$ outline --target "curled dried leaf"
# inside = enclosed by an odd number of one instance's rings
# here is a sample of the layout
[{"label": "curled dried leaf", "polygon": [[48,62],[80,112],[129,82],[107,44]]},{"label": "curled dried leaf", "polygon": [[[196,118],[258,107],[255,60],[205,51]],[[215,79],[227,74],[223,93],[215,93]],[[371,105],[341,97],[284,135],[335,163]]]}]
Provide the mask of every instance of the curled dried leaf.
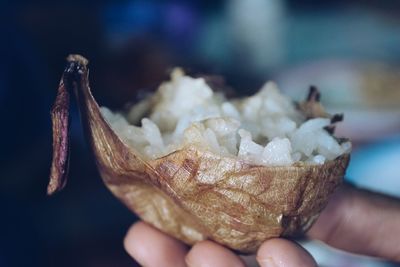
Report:
[{"label": "curled dried leaf", "polygon": [[307,95],[306,101],[299,103],[298,107],[301,112],[305,115],[307,119],[322,117],[327,118],[331,116],[325,111],[325,110],[320,102],[320,93],[318,89],[314,86],[310,86],[308,96]]},{"label": "curled dried leaf", "polygon": [[[142,219],[159,229],[188,244],[192,244],[205,239],[211,239],[234,250],[245,253],[255,252],[262,242],[269,238],[281,236],[294,236],[302,234],[310,227],[326,204],[329,197],[341,182],[349,160],[349,155],[344,155],[332,161],[328,161],[322,165],[315,165],[300,163],[285,167],[271,167],[251,165],[232,157],[224,157],[202,149],[197,146],[187,146],[166,156],[152,160],[145,160],[132,148],[127,146],[111,128],[100,112],[99,108],[90,91],[88,80],[87,60],[80,56],[74,55],[68,58],[68,64],[61,81],[54,111],[53,123],[55,143],[49,194],[57,191],[65,185],[68,150],[64,148],[68,141],[67,126],[65,117],[68,117],[68,93],[74,91],[80,110],[84,128],[102,178],[113,194]],[[318,102],[319,97],[314,89],[303,109],[312,117],[327,115]]]}]

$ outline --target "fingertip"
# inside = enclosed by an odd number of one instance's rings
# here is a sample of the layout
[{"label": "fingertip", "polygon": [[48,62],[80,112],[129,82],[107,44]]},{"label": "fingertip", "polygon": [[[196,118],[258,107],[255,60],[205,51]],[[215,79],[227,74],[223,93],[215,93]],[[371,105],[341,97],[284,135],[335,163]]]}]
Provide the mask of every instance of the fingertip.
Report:
[{"label": "fingertip", "polygon": [[124,246],[129,255],[137,261],[140,265],[149,267],[156,266],[185,266],[184,258],[187,251],[186,246],[177,240],[167,235],[147,224],[143,222],[138,222],[131,226],[124,239]]},{"label": "fingertip", "polygon": [[268,267],[272,266],[277,267],[295,267],[300,266],[309,267],[313,267],[317,266],[317,264],[310,254],[303,248],[297,244],[288,240],[281,238],[275,238],[266,241],[262,244],[257,253],[257,260],[261,267]]},{"label": "fingertip", "polygon": [[193,246],[187,255],[185,259],[186,263],[189,267],[207,267],[212,266],[225,267],[245,267],[245,266],[242,260],[230,250],[226,248],[211,241],[201,241]]},{"label": "fingertip", "polygon": [[137,254],[141,252],[139,247],[137,244],[139,238],[140,240],[140,234],[141,230],[144,226],[142,222],[138,222],[130,226],[125,236],[123,241],[123,245],[128,254],[133,257]]}]

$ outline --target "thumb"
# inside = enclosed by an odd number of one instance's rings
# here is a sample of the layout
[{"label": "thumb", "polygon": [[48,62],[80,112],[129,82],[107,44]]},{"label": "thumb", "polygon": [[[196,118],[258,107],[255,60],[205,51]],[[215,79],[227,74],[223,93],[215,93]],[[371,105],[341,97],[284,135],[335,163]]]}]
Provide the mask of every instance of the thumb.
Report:
[{"label": "thumb", "polygon": [[317,264],[310,254],[303,248],[296,243],[282,238],[275,238],[266,241],[262,244],[257,253],[257,260],[260,266],[263,267],[316,267]]}]

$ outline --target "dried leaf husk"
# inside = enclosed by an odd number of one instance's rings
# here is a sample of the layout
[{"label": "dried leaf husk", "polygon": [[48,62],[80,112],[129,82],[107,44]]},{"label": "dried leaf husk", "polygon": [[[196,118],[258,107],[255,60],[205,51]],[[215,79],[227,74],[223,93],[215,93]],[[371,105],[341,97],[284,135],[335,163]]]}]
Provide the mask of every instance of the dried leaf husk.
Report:
[{"label": "dried leaf husk", "polygon": [[[82,123],[103,181],[113,194],[142,219],[162,231],[190,245],[205,239],[213,240],[234,250],[244,253],[254,253],[265,239],[281,236],[291,237],[303,234],[316,219],[326,204],[329,197],[342,181],[349,159],[349,155],[345,155],[321,165],[312,165],[301,163],[286,167],[270,167],[249,165],[238,159],[220,156],[195,146],[189,146],[156,160],[145,160],[132,148],[127,146],[110,127],[101,114],[99,108],[90,91],[88,77],[87,60],[78,55],[71,55],[59,86],[58,102],[66,103],[69,92],[74,91],[80,110]],[[54,148],[52,169],[48,194],[53,193],[65,185],[68,151],[62,144],[68,144],[68,135],[65,129],[65,116],[55,116],[60,113],[59,109],[53,109]],[[63,115],[69,106],[65,105],[54,105],[60,107]],[[312,106],[303,104],[311,114],[307,115],[312,117]],[[316,109],[321,114],[321,107]]]}]

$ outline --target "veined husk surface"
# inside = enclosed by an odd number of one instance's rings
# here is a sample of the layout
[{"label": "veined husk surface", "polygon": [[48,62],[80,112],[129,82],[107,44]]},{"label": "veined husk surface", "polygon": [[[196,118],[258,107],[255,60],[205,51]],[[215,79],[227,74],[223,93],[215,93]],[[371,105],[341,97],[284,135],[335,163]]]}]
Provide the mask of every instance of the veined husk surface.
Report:
[{"label": "veined husk surface", "polygon": [[82,124],[103,181],[112,193],[143,220],[164,232],[190,245],[202,240],[209,239],[242,253],[254,253],[265,239],[281,236],[291,237],[303,234],[312,224],[327,203],[329,197],[342,181],[349,159],[348,154],[320,165],[300,163],[285,167],[254,166],[232,157],[223,157],[205,150],[193,144],[156,160],[144,160],[137,151],[123,142],[104,119],[95,100],[90,91],[88,77],[87,60],[79,55],[70,55],[59,87],[57,98],[52,111],[53,133],[53,158],[48,193],[51,194],[65,187],[68,165],[69,148],[68,139],[69,95],[73,91],[76,97],[80,111]]}]

